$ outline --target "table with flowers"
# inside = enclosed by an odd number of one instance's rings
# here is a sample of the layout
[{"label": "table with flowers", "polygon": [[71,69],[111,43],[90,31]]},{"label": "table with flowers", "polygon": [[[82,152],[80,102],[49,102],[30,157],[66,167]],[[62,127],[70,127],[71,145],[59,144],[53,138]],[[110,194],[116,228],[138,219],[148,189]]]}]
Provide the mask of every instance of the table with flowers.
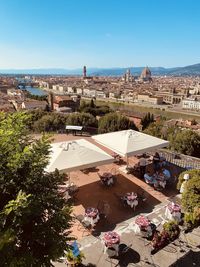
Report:
[{"label": "table with flowers", "polygon": [[165,212],[165,217],[170,220],[175,220],[179,222],[180,222],[181,218],[181,207],[180,205],[173,202],[170,202],[167,206]]},{"label": "table with flowers", "polygon": [[124,197],[124,201],[125,199],[127,203],[130,207],[131,205],[131,208],[135,208],[138,204],[138,197],[136,193],[132,192],[128,193],[127,192],[125,196]]},{"label": "table with flowers", "polygon": [[113,180],[113,174],[108,172],[104,172],[100,177],[102,182],[104,183],[102,184],[109,185],[107,186],[113,185],[114,181]]},{"label": "table with flowers", "polygon": [[151,222],[148,218],[142,215],[141,215],[137,217],[135,221],[135,224],[134,229],[135,233],[140,233],[142,231],[146,231],[151,230],[150,226]]},{"label": "table with flowers", "polygon": [[99,216],[99,212],[97,208],[89,207],[87,209],[86,207],[84,220],[87,221],[93,226],[98,222],[100,218]]},{"label": "table with flowers", "polygon": [[114,249],[115,253],[115,255],[118,255],[120,241],[120,237],[117,233],[113,231],[114,232],[108,232],[104,234],[103,238],[103,242],[105,246],[105,248],[104,252],[108,249]]}]

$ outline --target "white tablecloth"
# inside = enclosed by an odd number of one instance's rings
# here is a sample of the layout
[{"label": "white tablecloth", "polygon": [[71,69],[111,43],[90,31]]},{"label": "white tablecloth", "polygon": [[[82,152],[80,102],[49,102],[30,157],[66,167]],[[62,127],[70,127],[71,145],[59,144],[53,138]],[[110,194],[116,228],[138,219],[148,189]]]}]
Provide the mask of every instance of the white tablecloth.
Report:
[{"label": "white tablecloth", "polygon": [[128,205],[132,207],[130,208],[136,207],[138,204],[138,200],[137,199],[133,200],[127,200],[129,199],[126,200]]},{"label": "white tablecloth", "polygon": [[175,220],[179,222],[181,221],[181,212],[170,212],[169,208],[167,206],[165,212],[165,217],[169,220]]},{"label": "white tablecloth", "polygon": [[91,217],[85,215],[84,220],[85,221],[87,221],[93,226],[98,222],[100,218],[98,214],[95,218]]}]

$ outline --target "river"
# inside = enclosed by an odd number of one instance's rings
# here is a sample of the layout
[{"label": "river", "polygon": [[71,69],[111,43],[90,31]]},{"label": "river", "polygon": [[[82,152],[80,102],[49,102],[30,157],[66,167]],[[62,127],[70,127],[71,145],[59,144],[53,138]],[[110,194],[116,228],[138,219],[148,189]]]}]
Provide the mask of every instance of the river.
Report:
[{"label": "river", "polygon": [[47,95],[47,93],[39,88],[36,87],[26,86],[26,88],[21,88],[22,90],[26,90],[33,95],[41,96],[46,95]]}]

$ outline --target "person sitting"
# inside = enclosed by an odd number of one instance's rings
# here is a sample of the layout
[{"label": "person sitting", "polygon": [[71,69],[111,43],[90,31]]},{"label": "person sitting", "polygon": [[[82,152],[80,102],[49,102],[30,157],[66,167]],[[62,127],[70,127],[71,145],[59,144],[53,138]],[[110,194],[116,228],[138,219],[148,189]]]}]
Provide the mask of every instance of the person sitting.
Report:
[{"label": "person sitting", "polygon": [[158,152],[156,152],[153,157],[153,168],[155,172],[159,170],[160,166],[160,156]]},{"label": "person sitting", "polygon": [[162,173],[167,181],[169,181],[171,177],[171,175],[170,171],[164,168],[162,169]]},{"label": "person sitting", "polygon": [[151,173],[147,171],[144,175],[145,182],[148,184],[153,184],[153,186],[156,182],[155,178],[149,174]]}]

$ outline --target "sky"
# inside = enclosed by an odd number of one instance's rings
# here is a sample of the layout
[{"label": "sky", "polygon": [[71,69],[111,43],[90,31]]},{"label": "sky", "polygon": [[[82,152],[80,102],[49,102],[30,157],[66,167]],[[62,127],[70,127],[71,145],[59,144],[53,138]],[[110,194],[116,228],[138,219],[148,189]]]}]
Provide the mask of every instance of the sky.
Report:
[{"label": "sky", "polygon": [[194,0],[0,0],[0,69],[47,68],[64,68],[68,69],[81,68],[84,64],[88,67],[106,68],[110,67],[159,66],[168,67],[183,66],[200,63],[200,0]]}]

